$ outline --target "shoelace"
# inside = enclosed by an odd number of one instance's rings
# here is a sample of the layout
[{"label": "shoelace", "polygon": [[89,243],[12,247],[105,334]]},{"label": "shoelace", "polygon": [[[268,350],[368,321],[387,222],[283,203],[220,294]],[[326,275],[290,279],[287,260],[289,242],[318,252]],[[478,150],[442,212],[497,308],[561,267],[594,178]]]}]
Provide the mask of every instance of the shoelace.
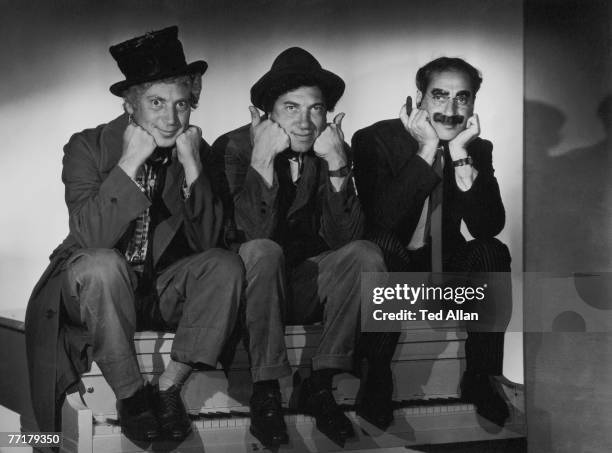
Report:
[{"label": "shoelace", "polygon": [[175,390],[169,390],[165,391],[159,391],[160,400],[165,407],[169,413],[177,413],[182,412],[181,407],[182,403],[180,399],[180,392]]}]

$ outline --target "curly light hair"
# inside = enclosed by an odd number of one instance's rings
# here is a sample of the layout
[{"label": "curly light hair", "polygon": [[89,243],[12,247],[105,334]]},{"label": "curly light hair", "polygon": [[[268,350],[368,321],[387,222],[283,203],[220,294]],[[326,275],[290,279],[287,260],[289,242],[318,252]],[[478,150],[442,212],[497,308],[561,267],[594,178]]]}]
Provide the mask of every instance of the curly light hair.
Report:
[{"label": "curly light hair", "polygon": [[160,83],[173,84],[171,83],[181,84],[189,87],[191,92],[189,99],[191,109],[196,109],[198,104],[202,88],[202,75],[198,73],[170,77],[163,79],[130,86],[122,93],[124,110],[127,112],[126,108],[126,104],[131,105],[134,110],[137,110],[139,102],[144,93],[153,85],[156,83]]}]

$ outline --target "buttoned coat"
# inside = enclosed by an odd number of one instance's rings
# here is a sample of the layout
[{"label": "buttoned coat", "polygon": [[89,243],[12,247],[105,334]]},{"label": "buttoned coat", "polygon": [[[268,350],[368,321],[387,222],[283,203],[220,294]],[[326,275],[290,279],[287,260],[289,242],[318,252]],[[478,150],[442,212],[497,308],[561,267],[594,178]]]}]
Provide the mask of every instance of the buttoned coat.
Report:
[{"label": "buttoned coat", "polygon": [[[58,409],[67,390],[79,382],[79,376],[91,366],[86,346],[88,340],[86,330],[72,327],[63,322],[61,291],[66,260],[77,250],[83,248],[115,248],[133,222],[152,202],[137,185],[117,164],[122,154],[123,134],[128,124],[127,115],[122,115],[109,123],[74,134],[64,149],[62,180],[65,185],[65,199],[69,214],[69,234],[50,256],[50,263],[33,290],[26,312],[26,345],[33,407],[40,431],[58,431],[60,423]],[[203,171],[191,187],[189,196],[185,201],[181,195],[185,172],[175,156],[167,168],[162,197],[168,214],[156,227],[152,237],[153,264],[159,261],[178,231],[182,230],[190,248],[195,254],[217,245],[223,221],[222,203],[213,190],[207,171]],[[200,151],[203,162],[208,158],[209,146],[202,140]]]}]

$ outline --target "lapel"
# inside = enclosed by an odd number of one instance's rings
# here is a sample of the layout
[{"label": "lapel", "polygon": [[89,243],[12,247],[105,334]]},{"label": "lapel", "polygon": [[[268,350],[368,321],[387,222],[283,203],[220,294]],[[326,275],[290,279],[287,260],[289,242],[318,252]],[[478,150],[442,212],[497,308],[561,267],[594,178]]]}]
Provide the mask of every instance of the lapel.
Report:
[{"label": "lapel", "polygon": [[417,151],[418,147],[416,142],[405,129],[401,120],[395,119],[384,123],[377,133],[374,138],[378,149],[384,150],[384,157],[393,176],[396,176],[407,161],[411,159]]},{"label": "lapel", "polygon": [[307,204],[310,199],[314,189],[318,182],[317,171],[320,164],[318,159],[311,150],[304,155],[302,174],[296,188],[296,196],[287,214],[287,218],[289,218],[296,212]]},{"label": "lapel", "polygon": [[184,180],[184,170],[177,157],[175,151],[173,154],[172,161],[166,171],[166,177],[162,195],[162,198],[167,208],[173,216],[180,213],[182,201],[180,194],[180,190]]},{"label": "lapel", "polygon": [[[154,266],[156,265],[163,252],[177,232],[183,220],[181,213],[183,201],[180,196],[180,185],[183,181],[184,174],[182,166],[174,154],[172,162],[166,170],[166,177],[162,194],[162,198],[171,215],[157,225],[152,241]],[[115,166],[121,157],[123,146],[123,134],[128,124],[127,114],[123,114],[109,123],[102,133],[101,142],[102,158],[108,164],[109,169]]]},{"label": "lapel", "polygon": [[183,201],[180,194],[181,186],[184,179],[184,173],[183,168],[174,152],[172,160],[166,171],[166,177],[162,194],[162,199],[166,207],[170,213],[170,216],[159,223],[156,228],[153,237],[153,264],[156,265],[159,259],[179,229],[183,221],[182,209]]},{"label": "lapel", "polygon": [[107,124],[102,131],[100,139],[101,159],[101,171],[110,171],[118,162],[121,157],[123,148],[123,135],[128,124],[128,119],[127,114],[122,114]]}]

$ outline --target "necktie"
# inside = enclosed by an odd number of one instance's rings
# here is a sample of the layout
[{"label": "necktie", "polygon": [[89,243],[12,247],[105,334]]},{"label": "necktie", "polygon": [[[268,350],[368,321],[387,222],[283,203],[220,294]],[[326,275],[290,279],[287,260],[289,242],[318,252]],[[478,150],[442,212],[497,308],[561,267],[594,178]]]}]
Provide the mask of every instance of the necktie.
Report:
[{"label": "necktie", "polygon": [[435,159],[432,168],[441,179],[439,183],[434,189],[430,196],[430,229],[432,244],[431,243],[432,272],[437,273],[442,272],[442,213],[443,183],[444,151],[443,146],[439,146],[437,150]]}]

